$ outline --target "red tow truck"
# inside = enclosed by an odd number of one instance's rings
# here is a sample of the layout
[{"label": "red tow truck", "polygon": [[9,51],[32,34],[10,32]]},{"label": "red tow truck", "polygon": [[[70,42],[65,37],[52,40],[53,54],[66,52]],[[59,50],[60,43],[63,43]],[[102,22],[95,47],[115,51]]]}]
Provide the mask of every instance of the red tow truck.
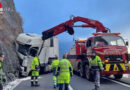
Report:
[{"label": "red tow truck", "polygon": [[89,58],[91,55],[93,50],[95,51],[96,55],[99,55],[102,61],[104,66],[104,71],[100,73],[105,76],[114,75],[115,79],[121,79],[123,75],[123,74],[127,74],[130,73],[130,66],[128,56],[128,50],[127,48],[128,42],[125,43],[122,37],[118,35],[121,33],[93,33],[93,36],[88,38],[87,40],[79,40],[75,41],[75,45],[70,50],[67,54],[69,59],[71,62],[73,66],[75,71],[79,72],[80,76],[85,77],[89,80],[92,78],[90,73],[89,70],[89,64],[83,60],[83,56],[85,53],[86,58],[90,59]]},{"label": "red tow truck", "polygon": [[[104,27],[102,23],[96,20],[94,20],[82,17],[73,17],[73,18],[50,29],[46,30],[42,32],[42,39],[43,41],[47,39],[57,35],[61,33],[66,31],[71,35],[75,34],[74,33],[74,31],[73,27],[81,27],[88,28],[88,27],[96,29],[96,33],[93,33],[93,36],[88,38],[87,40],[79,40],[75,41],[75,45],[70,50],[67,54],[68,59],[70,60],[75,71],[79,72],[81,76],[86,77],[87,77],[88,80],[91,79],[91,75],[89,72],[89,64],[86,59],[86,61],[85,62],[84,58],[89,58],[91,55],[93,50],[95,51],[96,55],[99,55],[103,63],[105,70],[100,74],[108,76],[110,75],[114,75],[116,79],[118,79],[122,78],[123,74],[130,73],[130,64],[127,62],[129,61],[128,56],[128,52],[127,45],[128,47],[128,42],[125,42],[123,38],[120,36],[118,35],[121,33],[110,33],[108,29]],[[86,24],[80,25],[74,25],[75,22],[79,22],[79,21],[84,23]]]}]

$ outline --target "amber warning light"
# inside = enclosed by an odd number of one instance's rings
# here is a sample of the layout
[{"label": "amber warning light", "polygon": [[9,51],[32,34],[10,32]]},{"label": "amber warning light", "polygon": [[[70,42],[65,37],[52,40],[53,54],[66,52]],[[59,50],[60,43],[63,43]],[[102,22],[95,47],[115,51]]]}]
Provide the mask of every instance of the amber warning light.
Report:
[{"label": "amber warning light", "polygon": [[96,36],[99,35],[120,35],[120,33],[91,33]]}]

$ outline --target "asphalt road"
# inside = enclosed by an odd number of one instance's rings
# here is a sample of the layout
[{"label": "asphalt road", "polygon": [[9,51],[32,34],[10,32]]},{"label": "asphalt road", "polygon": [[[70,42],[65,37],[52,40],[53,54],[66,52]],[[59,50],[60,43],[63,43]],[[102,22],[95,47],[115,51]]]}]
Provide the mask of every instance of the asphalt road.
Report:
[{"label": "asphalt road", "polygon": [[[24,81],[22,82],[17,86],[16,87],[14,90],[58,90],[58,87],[57,89],[53,89],[52,84],[52,76],[51,74],[48,74],[40,76],[41,78],[39,80],[40,86],[38,87],[31,87],[30,84],[30,80]],[[130,78],[128,77],[126,78],[125,76],[124,78],[120,80],[121,81],[125,82],[125,80],[128,84],[121,83],[118,81],[116,82],[115,82],[111,80],[102,78],[101,81],[101,90],[130,90],[130,85],[127,85],[130,84]],[[94,86],[93,82],[87,81],[86,79],[76,76],[74,76],[71,80],[70,86],[70,90],[91,90],[95,87]]]}]

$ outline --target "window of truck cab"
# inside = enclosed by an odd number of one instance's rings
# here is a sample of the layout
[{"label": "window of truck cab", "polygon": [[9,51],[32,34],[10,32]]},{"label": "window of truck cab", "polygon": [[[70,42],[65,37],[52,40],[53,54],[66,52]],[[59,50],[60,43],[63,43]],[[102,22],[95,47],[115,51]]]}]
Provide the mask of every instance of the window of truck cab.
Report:
[{"label": "window of truck cab", "polygon": [[125,46],[125,43],[123,39],[119,36],[113,36],[115,35],[111,36],[98,36],[94,38],[94,41],[95,47],[99,47],[108,46]]},{"label": "window of truck cab", "polygon": [[88,39],[86,45],[87,47],[91,47],[94,46],[93,43],[93,39]]}]

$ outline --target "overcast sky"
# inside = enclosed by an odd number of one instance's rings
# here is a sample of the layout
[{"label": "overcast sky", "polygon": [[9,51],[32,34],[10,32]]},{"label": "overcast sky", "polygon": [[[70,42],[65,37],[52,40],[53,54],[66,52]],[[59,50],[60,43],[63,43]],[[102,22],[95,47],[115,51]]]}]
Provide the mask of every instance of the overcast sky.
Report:
[{"label": "overcast sky", "polygon": [[[97,20],[103,23],[104,26],[109,28],[113,32],[120,32],[122,36],[126,39],[130,40],[130,0],[14,0],[15,2],[16,8],[18,12],[19,12],[23,19],[24,25],[23,23],[24,32],[27,33],[34,33],[41,34],[42,32],[43,31],[53,27],[57,25],[70,19],[70,15],[80,16]],[[67,33],[63,33],[63,34],[58,35],[59,39],[60,48],[60,52],[62,55],[65,51],[66,52],[72,47],[73,43],[73,36],[68,35]],[[93,29],[89,29],[75,28],[75,36],[74,34],[75,39],[86,38],[92,35],[91,34],[91,33],[96,31]]]}]

